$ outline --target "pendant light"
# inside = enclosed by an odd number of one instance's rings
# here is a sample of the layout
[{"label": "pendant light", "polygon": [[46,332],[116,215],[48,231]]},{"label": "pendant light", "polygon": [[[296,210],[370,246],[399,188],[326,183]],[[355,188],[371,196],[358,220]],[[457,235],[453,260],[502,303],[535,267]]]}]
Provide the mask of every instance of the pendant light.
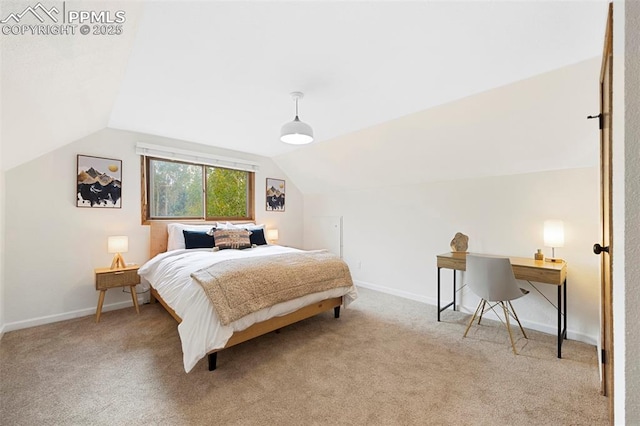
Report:
[{"label": "pendant light", "polygon": [[298,116],[298,100],[303,98],[304,94],[301,92],[292,92],[291,96],[295,102],[295,116],[294,120],[283,125],[281,129],[281,141],[290,144],[300,145],[310,143],[313,141],[313,130],[309,125],[301,121]]}]

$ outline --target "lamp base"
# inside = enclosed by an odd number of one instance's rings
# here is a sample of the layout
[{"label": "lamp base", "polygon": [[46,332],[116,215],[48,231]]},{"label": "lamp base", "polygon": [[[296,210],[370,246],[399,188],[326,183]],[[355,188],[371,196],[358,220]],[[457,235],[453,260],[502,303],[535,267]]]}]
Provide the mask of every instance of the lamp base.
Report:
[{"label": "lamp base", "polygon": [[545,258],[544,260],[548,262],[556,263],[560,263],[563,262],[563,259],[557,258]]},{"label": "lamp base", "polygon": [[126,268],[126,264],[121,254],[117,252],[114,256],[110,269],[122,269]]}]

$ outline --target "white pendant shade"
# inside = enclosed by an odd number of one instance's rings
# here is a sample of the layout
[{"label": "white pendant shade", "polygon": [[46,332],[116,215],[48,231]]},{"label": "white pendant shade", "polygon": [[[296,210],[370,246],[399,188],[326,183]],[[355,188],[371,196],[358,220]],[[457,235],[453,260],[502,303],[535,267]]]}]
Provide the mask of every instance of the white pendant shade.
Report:
[{"label": "white pendant shade", "polygon": [[283,125],[281,129],[281,141],[289,144],[300,145],[309,143],[313,141],[313,131],[311,126],[301,121],[298,116],[298,99],[301,99],[304,95],[300,92],[293,92],[291,95],[295,102],[296,106],[296,114],[294,120]]},{"label": "white pendant shade", "polygon": [[287,143],[296,145],[309,143],[313,141],[313,130],[309,125],[303,122],[296,116],[294,120],[283,125],[281,131],[281,141]]}]

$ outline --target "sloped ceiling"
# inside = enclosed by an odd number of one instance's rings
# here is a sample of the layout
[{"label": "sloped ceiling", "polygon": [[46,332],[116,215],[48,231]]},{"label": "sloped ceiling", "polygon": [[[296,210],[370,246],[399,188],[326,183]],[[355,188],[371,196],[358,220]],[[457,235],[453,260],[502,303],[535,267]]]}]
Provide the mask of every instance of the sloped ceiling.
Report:
[{"label": "sloped ceiling", "polygon": [[[2,169],[9,169],[106,127],[125,72],[137,28],[137,21],[143,5],[137,3],[100,1],[84,2],[66,1],[66,9],[110,10],[115,11],[123,8],[126,12],[126,21],[123,34],[110,36],[82,35],[78,31],[73,35],[58,35],[4,34],[0,35],[1,57],[1,109]],[[13,1],[3,1],[0,11],[0,20],[4,20],[12,13],[21,13],[29,6],[35,6],[39,2]],[[17,25],[11,19],[1,27],[31,25],[41,25],[34,15],[26,14]],[[58,24],[62,22],[63,2],[44,2],[45,8],[56,8]],[[50,19],[45,17],[43,27],[54,25]]]},{"label": "sloped ceiling", "polygon": [[[275,161],[304,194],[362,190],[374,190],[381,193],[381,208],[393,200],[394,188],[405,188],[427,182],[529,173],[572,168],[595,167],[599,159],[599,134],[596,120],[585,119],[599,109],[598,83],[600,59],[594,58],[439,106],[412,114],[275,157]],[[541,187],[539,196],[552,189]]]},{"label": "sloped ceiling", "polygon": [[606,1],[538,2],[447,1],[383,2],[269,2],[164,1],[144,3],[144,11],[139,14],[140,2],[118,3],[127,13],[127,32],[122,37],[73,39],[13,36],[3,38],[2,91],[3,166],[4,170],[106,126],[170,137],[273,157],[302,149],[283,144],[278,139],[280,126],[293,118],[294,106],[288,92],[301,91],[306,94],[300,105],[300,118],[313,126],[317,144],[365,128],[597,56],[601,51],[606,11]]}]

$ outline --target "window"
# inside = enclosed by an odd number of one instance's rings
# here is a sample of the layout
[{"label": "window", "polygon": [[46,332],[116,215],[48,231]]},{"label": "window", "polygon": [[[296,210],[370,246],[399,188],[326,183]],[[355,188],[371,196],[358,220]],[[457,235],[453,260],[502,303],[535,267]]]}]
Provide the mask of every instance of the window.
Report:
[{"label": "window", "polygon": [[168,160],[151,157],[144,157],[143,164],[144,188],[143,221],[151,219],[166,219],[249,220],[254,220],[254,172],[237,170],[210,165]]}]

